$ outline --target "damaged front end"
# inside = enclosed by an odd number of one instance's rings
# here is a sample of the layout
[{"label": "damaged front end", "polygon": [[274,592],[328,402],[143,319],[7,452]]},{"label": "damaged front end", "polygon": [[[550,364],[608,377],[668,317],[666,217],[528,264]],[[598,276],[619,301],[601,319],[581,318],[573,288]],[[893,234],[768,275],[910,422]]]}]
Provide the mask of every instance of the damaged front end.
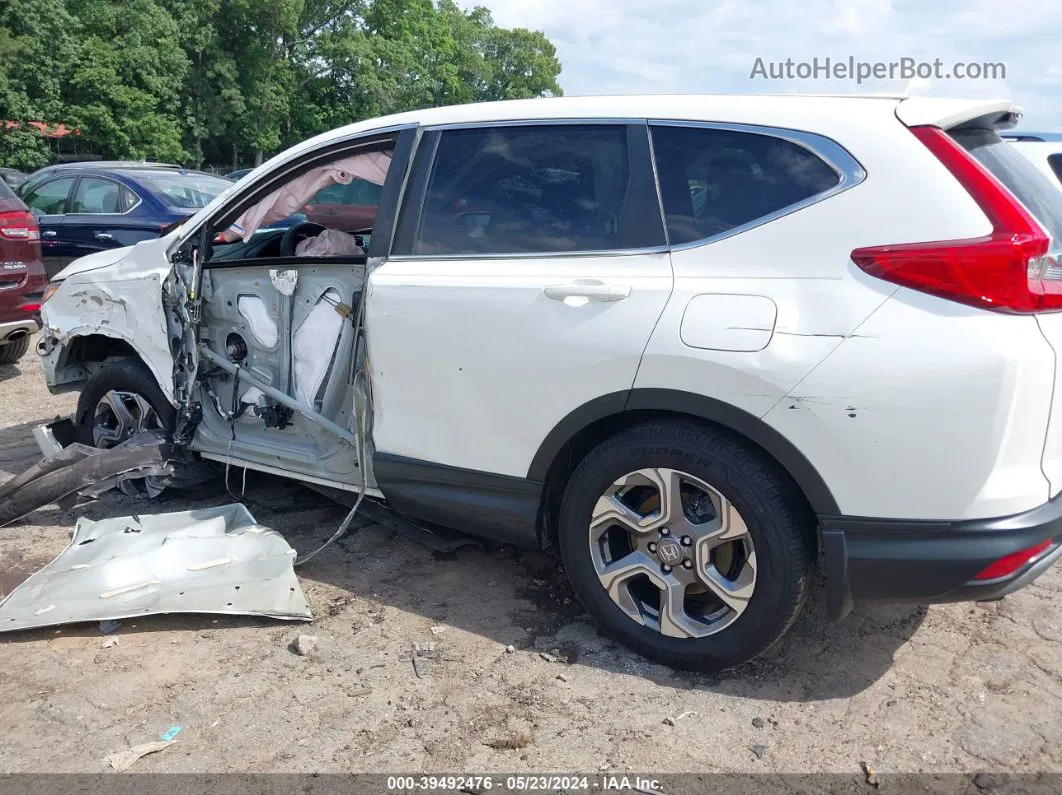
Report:
[{"label": "damaged front end", "polygon": [[54,393],[77,390],[97,371],[115,359],[136,356],[146,365],[168,400],[174,401],[173,366],[171,332],[163,306],[165,284],[173,270],[166,251],[170,241],[159,239],[144,242],[133,247],[100,252],[77,260],[56,276],[43,303],[41,337],[37,345],[47,386]]},{"label": "damaged front end", "polygon": [[168,485],[184,485],[205,480],[206,474],[187,448],[199,419],[199,408],[193,397],[198,363],[197,346],[198,301],[194,299],[199,274],[195,249],[180,252],[169,260],[166,240],[155,240],[127,249],[106,252],[79,259],[56,277],[58,285],[42,309],[44,326],[38,348],[49,389],[54,393],[80,388],[92,374],[115,359],[136,357],[150,370],[166,399],[178,408],[178,420],[171,433],[155,432],[137,437],[107,452],[77,444],[73,420],[63,417],[34,429],[33,434],[45,460],[0,488],[0,526],[50,502],[82,496],[93,497],[127,481],[148,478],[151,494]]}]

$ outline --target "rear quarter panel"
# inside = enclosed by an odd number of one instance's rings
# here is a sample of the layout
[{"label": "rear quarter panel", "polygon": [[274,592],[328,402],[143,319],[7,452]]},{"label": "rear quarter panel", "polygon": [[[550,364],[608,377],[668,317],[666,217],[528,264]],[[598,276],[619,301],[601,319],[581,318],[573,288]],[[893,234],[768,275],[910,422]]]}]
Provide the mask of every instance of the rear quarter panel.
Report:
[{"label": "rear quarter panel", "polygon": [[[862,105],[862,112],[805,120],[738,120],[802,129],[834,139],[864,167],[867,178],[857,186],[765,225],[713,244],[672,252],[676,287],[645,353],[635,386],[678,389],[722,400],[760,418],[795,444],[824,478],[843,514],[893,518],[956,519],[1002,515],[1033,507],[1046,499],[1047,487],[1039,466],[1052,385],[1050,353],[1032,318],[1007,317],[916,294],[864,274],[851,262],[851,250],[862,246],[975,237],[991,231],[988,220],[964,190],[896,118],[893,104]],[[772,301],[778,310],[768,345],[757,351],[704,350],[683,343],[683,314],[703,295],[759,296]]]}]

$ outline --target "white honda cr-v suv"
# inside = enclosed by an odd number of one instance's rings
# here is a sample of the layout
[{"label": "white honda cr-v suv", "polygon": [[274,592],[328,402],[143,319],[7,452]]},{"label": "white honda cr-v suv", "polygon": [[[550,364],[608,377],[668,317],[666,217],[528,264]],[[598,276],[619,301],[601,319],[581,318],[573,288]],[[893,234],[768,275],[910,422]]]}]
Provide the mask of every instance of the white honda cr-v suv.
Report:
[{"label": "white honda cr-v suv", "polygon": [[162,239],[86,257],[61,272],[44,305],[43,361],[50,388],[82,391],[70,435],[86,444],[113,445],[146,428],[162,428],[198,456],[383,499],[404,516],[514,543],[556,549],[585,608],[621,642],[664,664],[707,670],[733,665],[761,653],[786,631],[806,601],[812,567],[821,558],[834,619],[862,600],[933,602],[998,598],[1030,582],[1062,554],[1062,389],[1056,385],[1062,339],[1062,270],[1053,256],[1062,237],[1062,193],[996,134],[1019,116],[1009,102],[849,97],[632,96],[539,100],[434,109],[353,124],[293,147],[262,166]]}]

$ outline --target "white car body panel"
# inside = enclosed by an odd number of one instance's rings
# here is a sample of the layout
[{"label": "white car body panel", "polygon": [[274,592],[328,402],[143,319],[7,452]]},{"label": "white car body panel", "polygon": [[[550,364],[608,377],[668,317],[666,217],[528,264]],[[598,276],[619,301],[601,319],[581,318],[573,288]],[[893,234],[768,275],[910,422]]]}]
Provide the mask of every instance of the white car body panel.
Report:
[{"label": "white car body panel", "polygon": [[[862,273],[851,261],[851,251],[860,246],[978,237],[991,229],[979,206],[904,125],[950,125],[996,113],[1016,112],[1009,101],[785,96],[654,96],[570,98],[493,103],[420,111],[349,125],[304,142],[269,160],[163,240],[139,244],[115,262],[79,260],[67,269],[62,287],[45,306],[45,322],[61,342],[83,332],[110,335],[132,344],[173,400],[172,367],[160,294],[172,252],[223,207],[307,152],[371,132],[411,125],[593,118],[706,121],[807,131],[837,141],[864,167],[866,181],[788,215],[706,245],[683,247],[670,253],[480,259],[392,258],[370,273],[365,324],[374,404],[373,443],[383,453],[472,470],[524,478],[543,439],[569,413],[601,396],[630,389],[664,389],[707,396],[761,419],[796,447],[824,479],[841,513],[856,516],[953,520],[1000,516],[1034,507],[1062,489],[1062,395],[1052,418],[1056,350],[1062,349],[1062,319],[999,315],[915,293]],[[544,297],[545,286],[591,278],[632,288],[627,300],[578,306]]]},{"label": "white car body panel", "polygon": [[76,260],[56,276],[62,280],[59,289],[42,307],[42,320],[45,328],[56,341],[50,352],[42,357],[46,378],[50,383],[70,341],[79,336],[100,335],[122,341],[131,346],[152,372],[167,398],[174,403],[173,360],[168,342],[168,331],[162,303],[162,284],[172,270],[167,255],[170,237],[143,242],[131,247],[100,252]]},{"label": "white car body panel", "polygon": [[[392,259],[370,275],[366,318],[374,400],[374,442],[378,451],[446,465],[524,478],[543,439],[569,412],[600,396],[630,389],[648,337],[672,290],[672,272],[667,253],[513,259]],[[545,297],[544,287],[588,278],[631,287],[631,296],[622,301],[573,305]]]}]

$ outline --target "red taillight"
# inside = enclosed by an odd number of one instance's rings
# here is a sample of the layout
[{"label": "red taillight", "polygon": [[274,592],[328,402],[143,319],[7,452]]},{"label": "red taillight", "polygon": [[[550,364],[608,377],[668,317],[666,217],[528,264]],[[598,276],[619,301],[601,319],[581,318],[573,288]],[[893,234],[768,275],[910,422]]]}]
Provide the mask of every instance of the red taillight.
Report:
[{"label": "red taillight", "polygon": [[1062,310],[1062,276],[1053,257],[1048,256],[1050,240],[1040,225],[1010,192],[988,171],[942,130],[935,127],[914,127],[910,130],[941,162],[963,186],[980,207],[992,224],[992,233],[981,238],[867,247],[852,251],[853,262],[868,274],[916,290],[950,300],[997,311],[1024,313]]},{"label": "red taillight", "polygon": [[1035,546],[1007,555],[994,562],[981,571],[974,579],[979,580],[992,580],[1012,574],[1049,548],[1052,543],[1049,539]]},{"label": "red taillight", "polygon": [[23,311],[35,313],[41,311],[41,303],[37,302],[28,302],[20,305],[17,308]]},{"label": "red taillight", "polygon": [[37,222],[30,213],[21,211],[0,213],[0,236],[11,240],[28,241],[39,241],[39,228]]}]

